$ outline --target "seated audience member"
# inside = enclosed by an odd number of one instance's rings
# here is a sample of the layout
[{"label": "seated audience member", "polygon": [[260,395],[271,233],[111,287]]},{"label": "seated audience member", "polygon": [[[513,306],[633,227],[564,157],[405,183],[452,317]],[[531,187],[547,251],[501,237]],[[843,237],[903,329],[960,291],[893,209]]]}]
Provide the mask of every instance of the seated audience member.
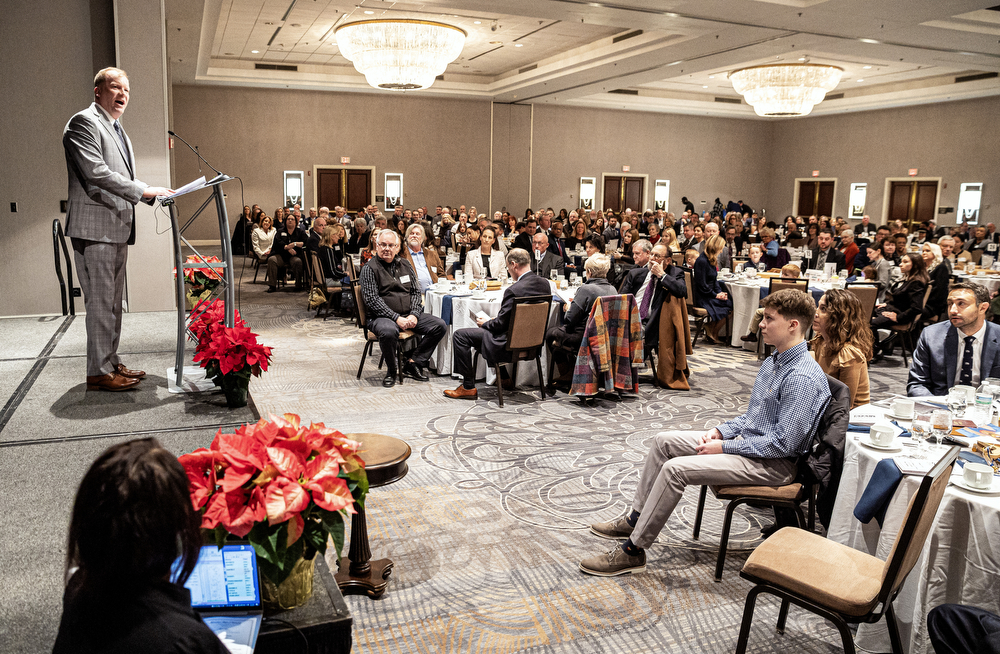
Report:
[{"label": "seated audience member", "polygon": [[818,237],[820,228],[818,223],[811,220],[806,229],[806,238],[805,249],[814,250],[818,247]]},{"label": "seated audience member", "polygon": [[660,240],[668,249],[668,256],[681,251],[675,230],[671,227],[667,227],[662,231]]},{"label": "seated audience member", "polygon": [[883,256],[884,244],[876,243],[870,245],[866,248],[869,261],[869,265],[873,270],[873,274],[869,275],[866,267],[865,276],[865,281],[873,281],[878,284],[879,292],[877,302],[883,302],[885,294],[891,283],[892,263]]},{"label": "seated audience member", "polygon": [[815,336],[811,342],[812,354],[826,374],[844,383],[850,391],[851,409],[866,404],[870,401],[870,385],[867,365],[872,356],[872,341],[871,332],[867,327],[870,318],[864,314],[863,306],[857,296],[847,290],[833,289],[826,292],[820,300],[813,323]]},{"label": "seated audience member", "polygon": [[684,267],[694,270],[693,269],[696,261],[700,255],[699,250],[692,248],[686,250],[684,254]]},{"label": "seated audience member", "polygon": [[966,243],[964,249],[970,253],[976,250],[980,250],[987,251],[987,246],[995,242],[987,234],[987,230],[985,226],[980,225],[975,228],[974,233],[974,238],[969,239]]},{"label": "seated audience member", "polygon": [[436,251],[432,248],[425,246],[427,240],[424,228],[419,224],[412,224],[405,231],[406,245],[403,255],[416,274],[419,284],[421,293],[425,292],[431,285],[437,282],[439,277],[445,276],[443,265]]},{"label": "seated audience member", "polygon": [[505,257],[503,252],[495,247],[496,243],[496,231],[492,226],[483,229],[480,235],[480,248],[467,254],[464,274],[466,279],[483,278],[498,279],[505,268]]},{"label": "seated audience member", "polygon": [[535,219],[531,218],[526,221],[525,226],[525,230],[519,234],[514,240],[512,246],[515,248],[520,248],[529,251],[532,249],[533,237],[537,231],[537,223]]},{"label": "seated audience member", "polygon": [[780,247],[775,237],[774,229],[765,228],[759,232],[763,248],[762,260],[763,260],[767,270],[779,269],[790,262],[790,257],[786,249]]},{"label": "seated audience member", "polygon": [[317,251],[317,255],[320,261],[327,287],[340,287],[347,276],[343,266],[343,252],[341,242],[346,231],[340,224],[326,226]]},{"label": "seated audience member", "polygon": [[682,267],[674,265],[665,244],[661,241],[651,251],[646,269],[648,273],[645,277],[641,296],[634,293],[639,310],[644,330],[644,348],[647,355],[659,346],[659,323],[663,302],[671,296],[686,299],[687,291]]},{"label": "seated audience member", "polygon": [[553,253],[548,251],[549,240],[545,234],[538,232],[531,239],[532,246],[530,258],[530,271],[544,278],[549,279],[553,270],[557,272],[557,276],[564,275],[565,261]]},{"label": "seated audience member", "polygon": [[766,270],[766,264],[762,268],[761,264],[763,253],[763,247],[759,244],[754,244],[749,246],[748,253],[748,261],[742,263],[737,266],[737,272],[744,272],[749,269],[760,271]]},{"label": "seated audience member", "polygon": [[859,253],[859,248],[854,242],[854,232],[848,229],[841,231],[841,241],[839,249],[844,259],[844,263],[849,273],[853,274],[855,266],[855,260]]},{"label": "seated audience member", "polygon": [[632,246],[632,257],[635,267],[628,271],[619,284],[619,291],[622,295],[631,294],[636,298],[637,305],[641,306],[646,289],[651,281],[647,276],[650,270],[648,265],[650,260],[653,247],[649,240],[639,239]]},{"label": "seated audience member", "polygon": [[114,654],[186,652],[212,654],[226,654],[227,648],[191,607],[191,593],[183,586],[194,570],[201,548],[200,518],[192,507],[187,474],[177,459],[154,439],[149,438],[113,445],[93,463],[82,480],[73,505],[67,546],[66,569],[68,579],[63,598],[63,611],[53,650],[54,654]]},{"label": "seated audience member", "polygon": [[[549,327],[546,337],[554,363],[553,377],[549,382],[550,389],[562,382],[567,384],[571,381],[576,358],[576,352],[582,342],[591,310],[596,300],[601,297],[619,295],[618,291],[607,280],[607,274],[610,267],[610,260],[606,255],[596,254],[589,257],[584,263],[584,273],[587,280],[575,294],[572,302],[565,305],[563,324]],[[572,349],[573,355],[568,355],[556,346]]]},{"label": "seated audience member", "polygon": [[717,261],[719,253],[725,245],[722,238],[716,235],[710,238],[706,243],[705,250],[695,262],[692,282],[694,295],[693,304],[707,311],[709,320],[705,326],[706,337],[715,344],[723,344],[718,336],[718,332],[732,309],[732,302],[717,279],[718,273]]},{"label": "seated audience member", "polygon": [[[723,245],[718,256],[718,270],[731,270],[732,264],[730,249],[730,244],[723,238]],[[705,241],[709,240],[713,236],[721,236],[718,224],[714,222],[709,222],[704,225]]]},{"label": "seated audience member", "polygon": [[[759,327],[764,315],[763,308],[757,308],[752,317],[749,326],[748,334],[741,336],[741,341],[746,342],[757,342]],[[799,266],[792,264],[787,264],[781,268],[780,279],[794,280],[799,278],[801,273]]]},{"label": "seated audience member", "polygon": [[586,238],[588,234],[587,226],[584,220],[578,220],[572,227],[570,234],[565,240],[565,248],[567,252],[571,253],[578,249],[584,248]]},{"label": "seated audience member", "polygon": [[383,387],[393,387],[396,381],[396,350],[400,331],[408,329],[422,336],[418,345],[412,351],[402,370],[404,375],[420,381],[426,381],[430,378],[423,370],[437,345],[447,332],[447,327],[442,319],[423,311],[422,294],[413,268],[407,260],[398,256],[400,245],[398,234],[391,230],[384,229],[376,234],[375,243],[378,253],[362,268],[359,278],[363,299],[367,312],[368,329],[378,338],[387,371],[383,383]]},{"label": "seated audience member", "polygon": [[941,250],[942,257],[944,262],[947,266],[950,274],[954,272],[955,257],[954,254],[955,240],[949,236],[944,236],[939,239],[937,244]]},{"label": "seated audience member", "polygon": [[661,237],[659,227],[655,222],[653,222],[648,224],[648,240],[655,246],[659,241]]},{"label": "seated audience member", "polygon": [[346,252],[350,254],[358,254],[363,250],[369,247],[371,237],[371,233],[368,227],[367,221],[359,217],[354,222],[354,230],[346,245]]},{"label": "seated audience member", "polygon": [[823,271],[826,264],[837,264],[837,272],[845,267],[844,254],[837,250],[833,245],[833,232],[828,227],[820,231],[817,240],[818,248],[812,251],[812,256],[808,264],[807,269]]},{"label": "seated audience member", "polygon": [[[631,264],[635,264],[632,254],[633,245],[640,240],[639,238],[638,231],[634,229],[622,232],[617,249],[612,255],[613,258],[621,263]],[[665,231],[662,241],[668,237]],[[671,229],[666,231],[672,232]]]},{"label": "seated audience member", "polygon": [[920,315],[923,308],[923,298],[929,279],[923,258],[915,253],[906,253],[901,259],[900,270],[904,278],[890,287],[891,300],[887,303],[876,304],[875,315],[871,322],[876,355],[872,362],[879,362],[887,354],[891,353],[895,334],[885,343],[881,343],[877,329],[888,329],[895,325],[909,324]]},{"label": "seated audience member", "polygon": [[327,225],[326,220],[322,217],[316,217],[312,222],[311,226],[307,233],[307,237],[305,247],[308,252],[317,252],[319,247],[320,241],[322,239],[323,231]]},{"label": "seated audience member", "polygon": [[887,236],[882,242],[883,247],[882,252],[883,257],[889,262],[892,267],[898,267],[901,259],[901,254],[897,250],[897,243],[891,236]]},{"label": "seated audience member", "polygon": [[861,221],[858,225],[855,225],[853,230],[855,235],[858,240],[863,240],[874,241],[876,234],[877,228],[870,223],[870,216],[864,215]]},{"label": "seated audience member", "polygon": [[950,282],[950,272],[942,257],[940,248],[937,244],[926,242],[921,245],[921,256],[925,263],[930,281],[931,290],[922,313],[923,320],[928,323],[936,322],[945,314]]},{"label": "seated audience member", "polygon": [[273,220],[268,216],[261,214],[260,222],[254,228],[251,234],[251,239],[253,251],[257,258],[261,261],[266,262],[270,255],[273,244],[277,231],[273,226]]},{"label": "seated audience member", "polygon": [[652,544],[682,496],[686,485],[783,485],[794,479],[797,471],[796,458],[807,451],[830,397],[827,377],[810,355],[804,337],[813,321],[815,305],[811,295],[787,288],[764,297],[765,317],[760,330],[764,341],[775,347],[775,353],[763,362],[758,372],[746,413],[702,434],[690,431],[663,432],[654,437],[647,454],[630,514],[611,521],[591,525],[591,532],[608,539],[627,539],[606,554],[585,559],[579,565],[583,572],[603,577],[645,571],[646,562],[645,549]]},{"label": "seated audience member", "polygon": [[1000,654],[1000,616],[977,607],[957,604],[942,604],[932,609],[927,616],[927,632],[935,654]]},{"label": "seated audience member", "polygon": [[301,289],[301,275],[304,265],[303,248],[308,237],[301,229],[297,228],[297,220],[293,214],[289,214],[286,219],[284,228],[278,231],[272,250],[272,254],[267,261],[268,269],[268,283],[269,287],[266,292],[271,293],[277,291],[277,282],[279,271],[284,274],[285,268],[290,268],[293,276],[296,281],[296,291]]},{"label": "seated audience member", "polygon": [[[457,389],[444,391],[445,396],[455,399],[477,399],[477,390],[475,384],[476,371],[472,368],[472,348],[478,350],[489,365],[510,362],[510,354],[506,349],[506,336],[513,315],[516,297],[551,296],[551,288],[549,280],[532,272],[530,268],[530,256],[524,249],[512,248],[506,258],[507,271],[514,283],[505,290],[497,317],[490,320],[477,319],[478,328],[467,328],[454,331],[454,371],[463,377],[463,383]],[[502,365],[500,382],[507,388],[513,388],[514,381]]]},{"label": "seated audience member", "polygon": [[969,282],[953,284],[947,296],[948,320],[924,328],[913,353],[907,384],[907,395],[912,396],[942,396],[947,394],[948,389],[957,384],[976,386],[986,377],[1000,377],[1000,326],[986,319],[990,304],[990,293],[985,286]]}]

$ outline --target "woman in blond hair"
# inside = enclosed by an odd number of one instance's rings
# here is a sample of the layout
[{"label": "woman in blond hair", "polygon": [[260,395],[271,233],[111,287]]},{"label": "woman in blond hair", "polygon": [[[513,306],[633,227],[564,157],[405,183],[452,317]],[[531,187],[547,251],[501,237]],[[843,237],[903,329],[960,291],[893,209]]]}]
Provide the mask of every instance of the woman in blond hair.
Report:
[{"label": "woman in blond hair", "polygon": [[699,256],[694,265],[693,281],[694,302],[695,306],[705,309],[708,313],[709,320],[706,324],[706,337],[715,344],[723,344],[717,334],[732,309],[732,302],[718,280],[718,255],[725,246],[725,241],[719,235],[713,235],[706,241],[703,253]]}]

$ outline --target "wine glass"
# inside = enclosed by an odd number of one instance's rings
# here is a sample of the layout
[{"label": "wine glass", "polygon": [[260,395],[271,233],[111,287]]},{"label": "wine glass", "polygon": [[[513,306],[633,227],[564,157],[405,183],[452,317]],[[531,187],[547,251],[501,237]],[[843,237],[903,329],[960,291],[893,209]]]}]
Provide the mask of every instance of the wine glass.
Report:
[{"label": "wine glass", "polygon": [[558,269],[552,269],[550,272],[550,277],[551,281],[556,282],[557,282],[559,274],[559,273]]},{"label": "wine glass", "polygon": [[917,445],[917,452],[922,452],[927,450],[927,440],[932,431],[931,424],[931,414],[926,412],[915,413],[910,428],[912,436]]},{"label": "wine glass", "polygon": [[968,398],[966,390],[958,388],[953,388],[948,391],[947,400],[947,404],[950,411],[957,417],[961,418],[966,410]]},{"label": "wine glass", "polygon": [[944,410],[936,410],[931,413],[931,430],[936,439],[936,442],[940,442],[943,438],[951,433],[952,427],[952,416],[950,411]]}]

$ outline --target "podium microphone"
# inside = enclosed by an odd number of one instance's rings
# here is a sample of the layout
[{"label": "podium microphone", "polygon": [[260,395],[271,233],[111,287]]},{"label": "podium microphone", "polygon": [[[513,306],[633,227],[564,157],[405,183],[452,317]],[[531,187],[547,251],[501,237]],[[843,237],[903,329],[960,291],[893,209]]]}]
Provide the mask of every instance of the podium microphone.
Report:
[{"label": "podium microphone", "polygon": [[[219,178],[226,178],[227,176],[213,166],[202,157],[196,148],[192,147],[188,142],[171,130],[167,130],[169,135],[178,139],[196,154],[196,156],[217,174]],[[212,180],[209,183],[216,181]]]}]

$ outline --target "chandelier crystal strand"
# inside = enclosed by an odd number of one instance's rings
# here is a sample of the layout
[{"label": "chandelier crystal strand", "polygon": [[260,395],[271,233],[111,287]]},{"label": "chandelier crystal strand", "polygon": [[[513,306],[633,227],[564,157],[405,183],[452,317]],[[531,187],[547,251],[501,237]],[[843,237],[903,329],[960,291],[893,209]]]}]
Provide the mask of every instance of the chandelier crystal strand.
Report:
[{"label": "chandelier crystal strand", "polygon": [[447,66],[461,54],[466,36],[463,30],[446,24],[427,21],[404,19],[381,19],[360,21],[344,24],[336,30],[335,34],[341,54],[353,63],[357,71],[365,75],[368,82],[374,88],[397,90],[416,90],[430,87],[437,76],[445,72]]},{"label": "chandelier crystal strand", "polygon": [[729,76],[735,90],[745,97],[746,101],[753,106],[757,116],[795,116],[808,115],[816,104],[822,101],[827,93],[835,88],[841,79],[843,69],[834,66],[811,64],[775,64],[742,69],[731,72]]}]

